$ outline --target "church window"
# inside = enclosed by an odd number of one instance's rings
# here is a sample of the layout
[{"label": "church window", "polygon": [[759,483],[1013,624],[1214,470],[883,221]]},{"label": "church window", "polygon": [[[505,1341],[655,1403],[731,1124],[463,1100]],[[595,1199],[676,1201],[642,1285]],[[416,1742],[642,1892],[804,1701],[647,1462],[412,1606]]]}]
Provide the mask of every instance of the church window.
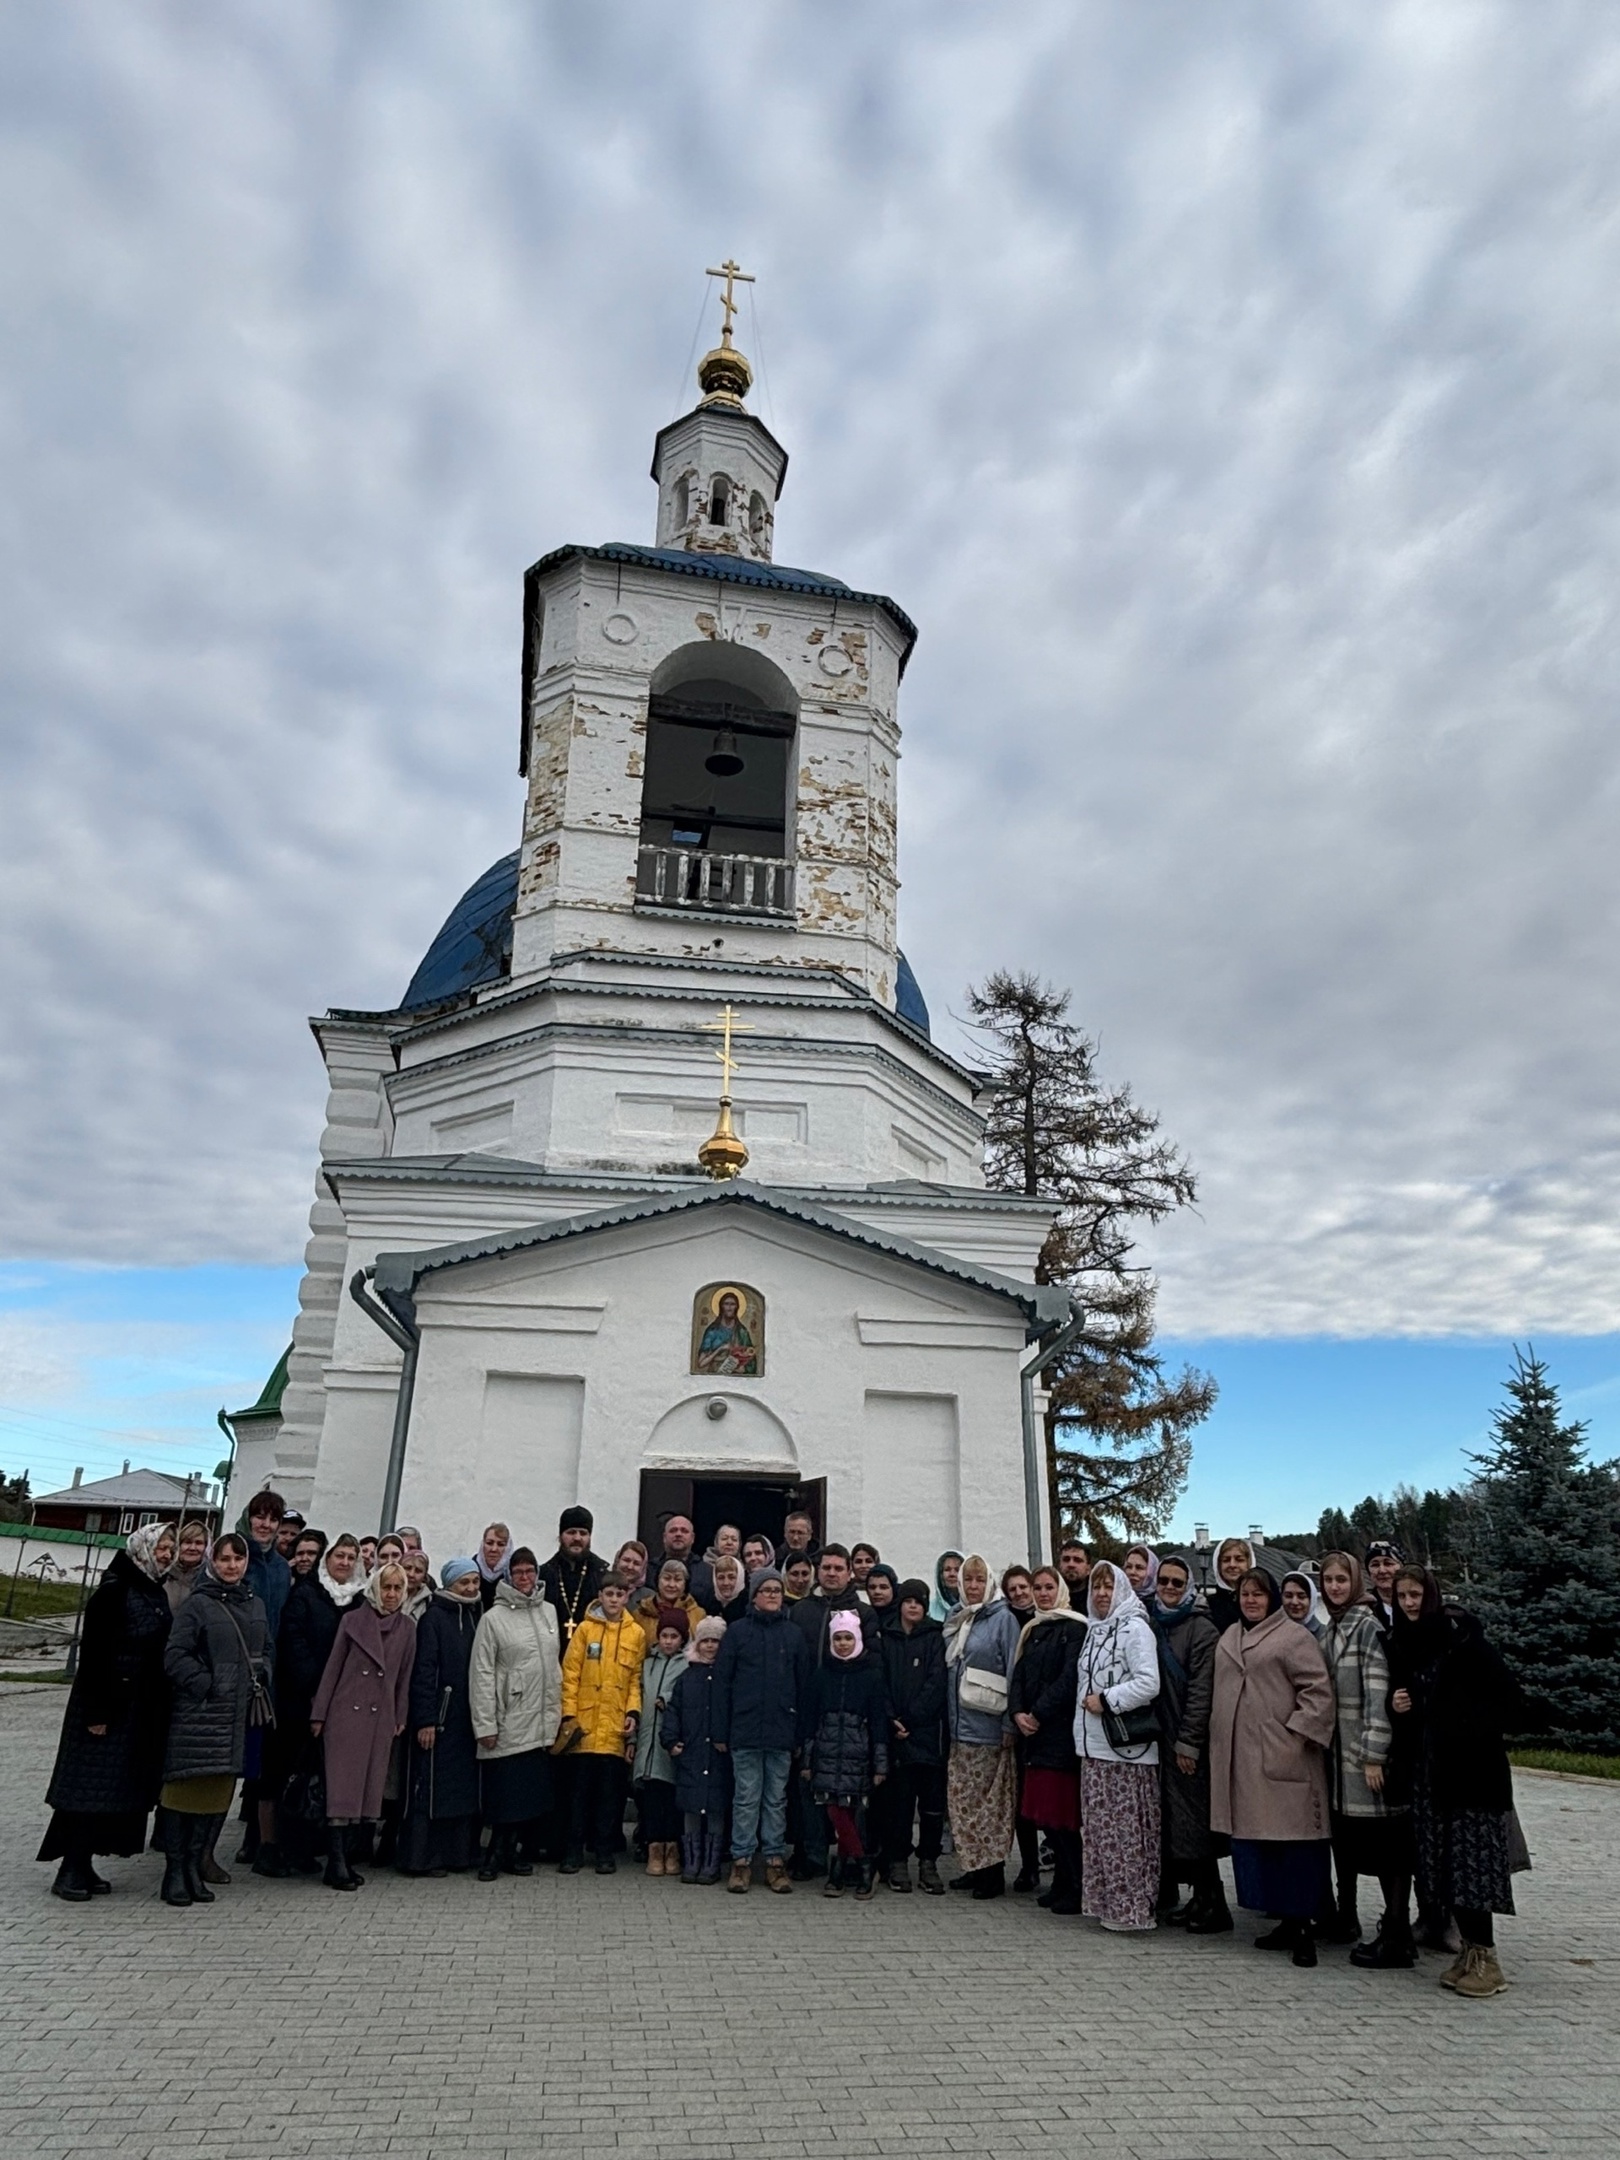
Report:
[{"label": "church window", "polygon": [[766,532],[769,514],[768,507],[762,494],[757,490],[752,493],[749,506],[749,529],[751,538],[756,542],[762,541]]},{"label": "church window", "polygon": [[677,531],[683,530],[687,524],[690,513],[690,484],[687,476],[682,475],[675,482],[672,497],[673,523]]},{"label": "church window", "polygon": [[711,525],[723,527],[727,522],[729,506],[730,484],[725,475],[718,475],[713,479],[709,508],[708,521]]}]

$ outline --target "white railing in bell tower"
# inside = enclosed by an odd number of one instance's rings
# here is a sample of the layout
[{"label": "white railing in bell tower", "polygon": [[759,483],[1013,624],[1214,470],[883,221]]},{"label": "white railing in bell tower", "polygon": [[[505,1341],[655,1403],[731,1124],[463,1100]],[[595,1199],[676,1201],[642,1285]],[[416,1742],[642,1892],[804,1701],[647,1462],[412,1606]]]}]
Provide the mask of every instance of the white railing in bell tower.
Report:
[{"label": "white railing in bell tower", "polygon": [[792,918],[794,913],[794,864],[783,859],[707,852],[679,846],[644,844],[639,847],[636,901],[642,906]]}]

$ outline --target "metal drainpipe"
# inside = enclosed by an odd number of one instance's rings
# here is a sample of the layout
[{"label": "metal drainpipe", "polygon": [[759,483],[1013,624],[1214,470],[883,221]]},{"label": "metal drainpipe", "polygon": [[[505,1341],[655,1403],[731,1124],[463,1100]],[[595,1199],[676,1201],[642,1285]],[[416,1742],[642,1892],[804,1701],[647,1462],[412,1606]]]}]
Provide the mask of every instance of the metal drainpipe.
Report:
[{"label": "metal drainpipe", "polygon": [[1020,1369],[1027,1535],[1030,1567],[1044,1563],[1048,1524],[1044,1447],[1041,1436],[1037,1433],[1034,1406],[1034,1384],[1038,1375],[1078,1337],[1085,1327],[1085,1314],[1072,1300],[1073,1318],[1042,1344]]},{"label": "metal drainpipe", "polygon": [[368,1287],[376,1268],[367,1267],[357,1271],[348,1284],[351,1297],[403,1353],[403,1357],[379,1525],[379,1538],[394,1530],[402,1479],[421,1333],[379,1301]]}]

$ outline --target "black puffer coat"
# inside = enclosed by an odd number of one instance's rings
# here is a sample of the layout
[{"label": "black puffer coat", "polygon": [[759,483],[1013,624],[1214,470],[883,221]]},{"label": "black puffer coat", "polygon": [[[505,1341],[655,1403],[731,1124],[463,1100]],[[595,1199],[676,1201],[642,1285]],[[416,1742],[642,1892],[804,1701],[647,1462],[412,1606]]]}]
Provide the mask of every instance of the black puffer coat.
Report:
[{"label": "black puffer coat", "polygon": [[[438,1592],[417,1623],[416,1654],[412,1669],[405,1741],[411,1760],[410,1807],[435,1819],[476,1814],[480,1806],[479,1755],[471,1719],[468,1678],[473,1642],[483,1616],[481,1600],[467,1601]],[[416,1733],[425,1726],[438,1728],[434,1748],[425,1751],[417,1744]]]},{"label": "black puffer coat", "polygon": [[717,1666],[689,1663],[676,1681],[674,1692],[661,1721],[660,1735],[664,1748],[671,1753],[675,1769],[675,1800],[679,1810],[719,1816],[731,1797],[731,1758],[714,1747],[717,1694]]},{"label": "black puffer coat", "polygon": [[[944,1761],[947,1744],[945,1725],[947,1686],[943,1624],[929,1619],[922,1620],[908,1636],[897,1619],[883,1621],[876,1641],[891,1721],[889,1743],[896,1764],[937,1765]],[[892,1730],[894,1723],[907,1727],[907,1738],[901,1741]]]},{"label": "black puffer coat", "polygon": [[1517,1684],[1475,1615],[1457,1607],[1415,1623],[1398,1614],[1388,1637],[1391,1695],[1403,1687],[1412,1698],[1413,1710],[1391,1717],[1394,1739],[1387,1771],[1386,1798],[1406,1805],[1420,1784],[1431,1807],[1442,1815],[1470,1809],[1504,1813],[1513,1807],[1512,1774],[1504,1735],[1523,1714],[1523,1699]]},{"label": "black puffer coat", "polygon": [[1035,1716],[1041,1729],[1033,1736],[1019,1737],[1023,1767],[1074,1772],[1079,1761],[1072,1738],[1075,1718],[1077,1666],[1087,1627],[1074,1621],[1036,1617],[1026,1632],[1009,1684],[1008,1713]]},{"label": "black puffer coat", "polygon": [[[164,1584],[153,1581],[122,1551],[115,1554],[85,1610],[78,1671],[70,1694],[47,1799],[52,1808],[82,1814],[144,1813],[155,1804],[161,1780],[170,1699],[163,1658],[172,1623]],[[106,1725],[104,1737],[90,1735],[90,1725]]]},{"label": "black puffer coat", "polygon": [[881,1671],[870,1652],[846,1661],[832,1656],[814,1672],[808,1691],[806,1721],[808,1736],[804,1765],[816,1804],[836,1803],[850,1804],[871,1792],[875,1778],[886,1774],[889,1766],[889,1707]]},{"label": "black puffer coat", "polygon": [[269,1667],[265,1609],[245,1582],[229,1587],[212,1578],[200,1583],[175,1619],[163,1660],[173,1697],[164,1768],[166,1781],[241,1774],[254,1670],[267,1680]]},{"label": "black puffer coat", "polygon": [[717,1655],[714,1724],[715,1738],[732,1749],[793,1750],[801,1744],[811,1663],[803,1637],[784,1612],[769,1616],[755,1609],[729,1628]]}]

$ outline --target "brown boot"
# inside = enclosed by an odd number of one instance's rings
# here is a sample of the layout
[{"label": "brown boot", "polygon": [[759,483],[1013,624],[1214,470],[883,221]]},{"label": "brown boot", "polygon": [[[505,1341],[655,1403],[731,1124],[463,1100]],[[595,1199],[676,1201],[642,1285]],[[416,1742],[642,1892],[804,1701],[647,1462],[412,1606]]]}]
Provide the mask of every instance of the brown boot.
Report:
[{"label": "brown boot", "polygon": [[647,1849],[646,1867],[645,1872],[650,1877],[662,1877],[666,1871],[665,1848],[662,1842],[649,1842]]},{"label": "brown boot", "polygon": [[785,1861],[781,1857],[766,1861],[766,1888],[774,1894],[791,1894],[793,1887]]},{"label": "brown boot", "polygon": [[727,1886],[728,1893],[746,1894],[750,1888],[752,1872],[752,1864],[750,1860],[742,1859],[733,1859]]},{"label": "brown boot", "polygon": [[1467,1968],[1454,1984],[1454,1991],[1460,1996],[1471,1999],[1484,1999],[1504,1992],[1508,1984],[1501,1970],[1494,1947],[1469,1945]]}]

